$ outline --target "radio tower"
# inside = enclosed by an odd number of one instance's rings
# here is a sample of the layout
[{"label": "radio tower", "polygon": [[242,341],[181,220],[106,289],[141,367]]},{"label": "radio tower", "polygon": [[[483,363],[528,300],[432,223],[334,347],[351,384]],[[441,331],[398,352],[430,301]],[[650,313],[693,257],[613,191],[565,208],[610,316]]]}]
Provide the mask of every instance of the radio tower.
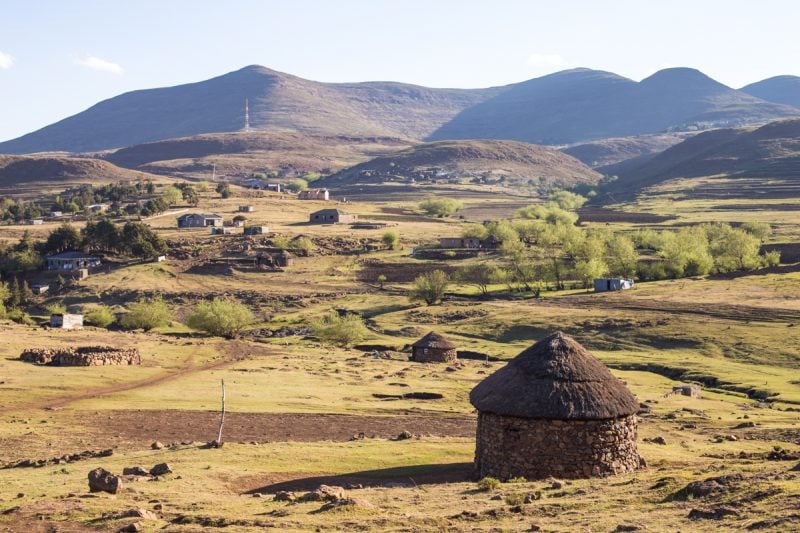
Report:
[{"label": "radio tower", "polygon": [[245,101],[244,114],[244,132],[250,132],[249,115],[248,100],[246,97]]}]

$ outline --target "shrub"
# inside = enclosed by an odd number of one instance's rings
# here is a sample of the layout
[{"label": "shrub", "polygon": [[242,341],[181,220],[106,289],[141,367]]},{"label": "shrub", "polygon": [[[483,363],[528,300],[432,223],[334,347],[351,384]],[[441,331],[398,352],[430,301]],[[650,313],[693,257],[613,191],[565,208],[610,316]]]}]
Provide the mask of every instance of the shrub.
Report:
[{"label": "shrub", "polygon": [[115,322],[116,318],[110,307],[106,306],[98,306],[87,311],[84,316],[85,321],[89,324],[101,328],[105,328]]},{"label": "shrub", "polygon": [[322,319],[312,322],[310,325],[314,335],[323,343],[346,347],[362,340],[366,337],[368,331],[361,317],[353,314],[347,314],[341,317],[336,311],[332,311]]},{"label": "shrub", "polygon": [[212,335],[221,336],[229,338],[235,337],[240,331],[255,321],[255,317],[248,307],[241,303],[234,300],[223,298],[214,298],[211,302],[200,302],[187,320],[187,325],[194,329],[207,332]]},{"label": "shrub", "polygon": [[390,249],[394,249],[397,248],[399,241],[399,237],[397,232],[393,230],[387,230],[382,236],[382,241],[385,246]]},{"label": "shrub", "polygon": [[780,259],[781,255],[780,251],[774,250],[773,251],[769,251],[763,254],[763,258],[762,258],[764,266],[768,267],[771,266],[778,266],[780,263]]},{"label": "shrub", "polygon": [[490,491],[498,489],[501,485],[501,483],[498,479],[491,477],[484,477],[479,481],[477,485],[479,490],[484,491]]},{"label": "shrub", "polygon": [[289,244],[289,249],[301,255],[307,256],[311,254],[314,250],[315,246],[313,242],[309,237],[302,236],[292,240]]},{"label": "shrub", "polygon": [[525,477],[519,476],[521,477],[514,477],[507,480],[507,483],[513,484],[516,483],[527,483],[528,481]]},{"label": "shrub", "polygon": [[505,504],[512,506],[522,505],[525,499],[525,495],[520,493],[513,493],[505,496]]},{"label": "shrub", "polygon": [[447,274],[440,270],[435,270],[423,274],[415,278],[413,286],[408,295],[410,302],[423,301],[428,305],[432,305],[441,300],[449,284],[449,278]]},{"label": "shrub", "polygon": [[54,302],[45,306],[46,311],[52,315],[59,314],[63,314],[67,313],[67,306],[62,302]]},{"label": "shrub", "polygon": [[379,274],[376,279],[379,284],[380,288],[383,289],[384,285],[387,280],[387,276],[384,274]]},{"label": "shrub", "polygon": [[7,311],[5,317],[17,323],[25,325],[35,325],[35,322],[28,313],[20,309],[14,309]]},{"label": "shrub", "polygon": [[428,215],[442,217],[450,216],[463,207],[463,203],[455,199],[445,198],[429,198],[419,204],[418,208]]},{"label": "shrub", "polygon": [[297,193],[306,190],[308,187],[308,183],[306,180],[299,178],[295,178],[285,185],[286,190]]},{"label": "shrub", "polygon": [[123,328],[130,329],[141,329],[148,331],[154,328],[165,326],[170,322],[171,314],[166,304],[160,297],[149,299],[142,299],[128,306],[128,312],[120,318],[120,324]]}]

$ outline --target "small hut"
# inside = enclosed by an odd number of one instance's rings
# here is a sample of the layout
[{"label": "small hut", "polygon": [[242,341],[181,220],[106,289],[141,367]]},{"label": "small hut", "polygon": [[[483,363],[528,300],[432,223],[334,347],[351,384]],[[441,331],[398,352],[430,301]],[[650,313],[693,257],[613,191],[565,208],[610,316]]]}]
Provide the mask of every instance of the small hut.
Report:
[{"label": "small hut", "polygon": [[541,340],[522,352],[505,366],[479,383],[470,393],[470,400],[479,412],[476,444],[475,465],[479,477],[490,476],[505,480],[515,477],[534,479],[549,477],[576,478],[615,474],[635,470],[643,464],[636,447],[638,402],[625,385],[588,351],[572,338],[559,331]]},{"label": "small hut", "polygon": [[434,332],[430,332],[412,345],[412,353],[411,360],[418,362],[454,362],[457,358],[457,346],[452,342],[440,334]]}]

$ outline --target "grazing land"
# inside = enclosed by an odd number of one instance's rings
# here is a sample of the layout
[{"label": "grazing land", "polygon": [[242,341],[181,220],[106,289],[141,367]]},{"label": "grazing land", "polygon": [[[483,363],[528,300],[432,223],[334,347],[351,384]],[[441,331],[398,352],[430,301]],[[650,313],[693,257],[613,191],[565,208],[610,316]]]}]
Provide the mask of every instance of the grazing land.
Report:
[{"label": "grazing land", "polygon": [[[169,244],[166,262],[110,260],[87,278],[31,300],[27,308],[35,322],[47,319],[46,306],[57,302],[75,311],[103,304],[119,314],[141,297],[160,296],[170,309],[170,321],[147,332],[95,327],[67,331],[3,320],[0,329],[0,526],[11,530],[114,531],[138,521],[146,531],[263,530],[489,531],[498,529],[559,531],[772,529],[789,531],[798,528],[800,441],[800,272],[793,263],[760,270],[638,283],[633,290],[595,294],[573,283],[561,291],[546,283],[539,294],[508,289],[506,282],[490,282],[485,296],[467,282],[453,282],[440,305],[410,303],[407,294],[417,276],[437,269],[453,273],[467,264],[504,262],[500,254],[424,259],[410,256],[412,249],[433,247],[440,237],[458,237],[467,223],[512,217],[521,208],[540,200],[462,184],[400,186],[376,184],[363,197],[333,189],[348,201],[302,201],[285,194],[256,192],[234,186],[228,199],[212,191],[201,193],[198,206],[176,208],[143,221]],[[556,329],[575,337],[623,380],[641,403],[638,447],[648,466],[631,474],[588,480],[516,480],[481,491],[472,471],[477,416],[467,397],[471,388],[522,350]],[[581,227],[628,232],[646,228],[673,229],[704,222],[762,220],[774,225],[765,247],[797,241],[800,221],[791,201],[671,198],[654,192],[623,204],[579,209]],[[88,346],[137,347],[141,365],[77,367],[40,366],[17,360],[25,349]],[[209,336],[184,325],[197,302],[229,297],[249,307],[255,320],[233,339]],[[266,236],[210,235],[207,228],[177,229],[174,218],[184,211],[216,213],[230,220],[243,204],[253,205],[246,224],[269,226]],[[321,342],[309,326],[333,310],[362,317],[367,334],[348,348]],[[459,345],[457,365],[409,362],[409,345],[433,329]],[[167,462],[173,473],[125,477],[123,490],[114,495],[87,492],[87,474],[98,466],[119,475],[126,468]],[[314,244],[308,252],[295,251],[293,264],[269,271],[252,267],[252,252],[304,237]],[[387,226],[370,229],[308,223],[308,213],[331,205]],[[462,201],[458,216],[438,217],[422,214],[417,204],[434,192]],[[319,501],[280,501],[323,486],[343,487],[346,503],[338,506]],[[26,232],[43,240],[59,223],[3,226],[3,241],[13,244]],[[703,385],[701,398],[670,394],[673,386],[689,381]],[[207,445],[218,438],[221,380],[225,385],[226,415],[221,447]],[[381,243],[388,227],[400,236],[393,250]]]}]

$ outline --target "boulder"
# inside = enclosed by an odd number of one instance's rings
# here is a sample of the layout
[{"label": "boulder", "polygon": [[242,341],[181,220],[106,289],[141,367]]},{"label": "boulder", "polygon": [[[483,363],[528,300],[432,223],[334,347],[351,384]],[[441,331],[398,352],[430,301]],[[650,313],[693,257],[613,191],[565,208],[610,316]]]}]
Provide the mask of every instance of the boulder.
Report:
[{"label": "boulder", "polygon": [[113,494],[115,494],[121,490],[123,484],[121,478],[102,468],[98,468],[88,473],[88,479],[90,492],[107,492]]},{"label": "boulder", "polygon": [[373,509],[376,507],[366,500],[359,498],[341,498],[324,504],[320,509],[320,511],[327,511],[336,509],[342,507],[352,507],[364,509]]},{"label": "boulder", "polygon": [[316,490],[307,493],[300,498],[300,501],[325,501],[332,502],[344,498],[344,488],[337,486],[320,485]]},{"label": "boulder", "polygon": [[297,500],[297,496],[293,492],[285,491],[278,491],[274,497],[274,501],[281,502],[293,502]]},{"label": "boulder", "polygon": [[148,476],[149,472],[143,468],[139,466],[134,466],[132,467],[127,467],[123,468],[123,475],[144,476]]},{"label": "boulder", "polygon": [[129,510],[125,513],[125,517],[133,517],[142,518],[148,520],[158,520],[159,516],[154,512],[147,509],[141,508],[135,508]]},{"label": "boulder", "polygon": [[151,449],[156,450],[160,450],[164,448],[164,444],[159,441],[156,441],[151,444]]},{"label": "boulder", "polygon": [[155,476],[159,476],[167,474],[172,473],[172,470],[168,463],[160,463],[155,465],[150,469],[149,474]]}]

